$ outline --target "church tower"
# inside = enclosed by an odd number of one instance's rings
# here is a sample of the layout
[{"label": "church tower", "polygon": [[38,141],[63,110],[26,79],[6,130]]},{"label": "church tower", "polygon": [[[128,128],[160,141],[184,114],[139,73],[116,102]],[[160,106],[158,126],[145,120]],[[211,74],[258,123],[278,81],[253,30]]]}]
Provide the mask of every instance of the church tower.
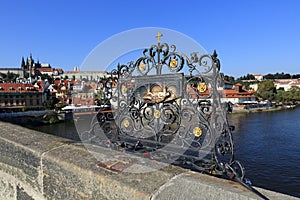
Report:
[{"label": "church tower", "polygon": [[24,70],[26,70],[26,65],[25,64],[24,57],[22,57],[21,65],[21,69]]},{"label": "church tower", "polygon": [[28,61],[28,68],[31,68],[32,69],[34,65],[34,61],[32,57],[32,53],[30,53],[30,57]]}]

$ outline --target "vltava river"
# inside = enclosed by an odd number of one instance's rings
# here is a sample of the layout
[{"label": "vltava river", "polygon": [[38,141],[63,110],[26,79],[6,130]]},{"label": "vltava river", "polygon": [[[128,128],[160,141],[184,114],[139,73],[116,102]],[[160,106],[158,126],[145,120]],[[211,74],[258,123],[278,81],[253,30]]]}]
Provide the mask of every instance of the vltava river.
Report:
[{"label": "vltava river", "polygon": [[[229,114],[229,123],[237,128],[233,133],[236,159],[242,162],[246,170],[246,177],[252,181],[253,185],[272,190],[300,197],[300,108],[292,110],[285,110],[279,111],[244,114]],[[76,140],[80,140],[73,122],[64,123],[34,127],[30,127],[40,131]]]},{"label": "vltava river", "polygon": [[272,190],[300,197],[300,108],[292,110],[286,110],[270,112],[243,114],[232,114],[228,117],[230,122],[235,125],[236,129],[233,133],[233,137],[235,145],[236,159],[241,161],[246,169],[246,176],[252,181],[253,185]]}]

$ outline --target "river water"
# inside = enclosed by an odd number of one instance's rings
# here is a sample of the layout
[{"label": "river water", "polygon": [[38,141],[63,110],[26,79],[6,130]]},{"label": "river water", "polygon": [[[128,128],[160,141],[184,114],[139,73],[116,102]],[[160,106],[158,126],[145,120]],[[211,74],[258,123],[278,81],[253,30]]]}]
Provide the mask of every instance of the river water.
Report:
[{"label": "river water", "polygon": [[[267,112],[243,114],[231,114],[228,116],[230,124],[235,126],[235,130],[233,136],[235,147],[235,159],[242,162],[246,170],[246,177],[252,181],[253,185],[275,191],[284,193],[295,196],[300,197],[300,108],[295,109]],[[67,122],[58,124],[30,127],[40,131],[76,140],[80,140],[73,122]]]},{"label": "river water", "polygon": [[246,176],[252,181],[253,185],[272,190],[300,197],[300,108],[292,110],[283,110],[279,111],[245,114],[232,114],[228,117],[230,122],[235,125],[236,129],[233,135],[236,155],[236,159],[242,162],[246,169]]}]

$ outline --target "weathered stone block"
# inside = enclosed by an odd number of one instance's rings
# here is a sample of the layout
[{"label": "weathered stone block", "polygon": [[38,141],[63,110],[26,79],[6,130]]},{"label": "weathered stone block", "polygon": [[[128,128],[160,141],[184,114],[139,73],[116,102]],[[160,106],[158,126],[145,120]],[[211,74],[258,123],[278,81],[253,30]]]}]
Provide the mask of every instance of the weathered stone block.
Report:
[{"label": "weathered stone block", "polygon": [[0,199],[4,199],[8,200],[15,199],[16,197],[16,187],[14,183],[10,182],[10,181],[5,179],[5,177],[0,177]]},{"label": "weathered stone block", "polygon": [[31,196],[26,193],[27,192],[23,190],[25,189],[19,186],[17,186],[17,200],[34,200]]}]

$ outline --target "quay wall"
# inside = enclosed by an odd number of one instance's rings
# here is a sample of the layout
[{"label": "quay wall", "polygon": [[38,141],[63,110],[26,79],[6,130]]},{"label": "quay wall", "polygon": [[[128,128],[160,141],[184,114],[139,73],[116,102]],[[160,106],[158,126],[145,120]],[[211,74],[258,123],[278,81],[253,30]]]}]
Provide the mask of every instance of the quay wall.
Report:
[{"label": "quay wall", "polygon": [[[74,200],[79,199],[124,199],[137,200],[147,199],[151,200],[166,199],[259,199],[259,197],[246,189],[239,184],[234,182],[205,175],[162,163],[155,162],[145,158],[141,158],[117,151],[106,148],[76,143],[70,140],[32,130],[19,126],[4,122],[0,122],[0,199],[11,200],[70,199]],[[259,188],[255,188],[271,199],[299,199],[294,197]],[[113,167],[107,163],[116,163]]]}]

